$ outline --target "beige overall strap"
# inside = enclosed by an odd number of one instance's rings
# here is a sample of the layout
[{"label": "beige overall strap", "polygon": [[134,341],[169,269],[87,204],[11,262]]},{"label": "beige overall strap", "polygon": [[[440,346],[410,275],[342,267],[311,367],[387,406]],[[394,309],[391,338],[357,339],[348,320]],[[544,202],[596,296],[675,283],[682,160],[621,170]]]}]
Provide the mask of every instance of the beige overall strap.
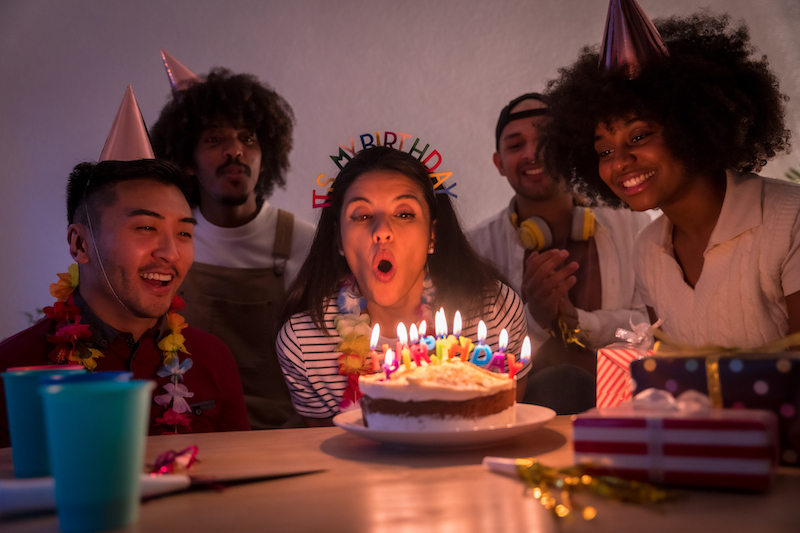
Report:
[{"label": "beige overall strap", "polygon": [[278,218],[276,226],[275,239],[273,249],[273,258],[278,258],[289,259],[291,251],[294,217],[293,213],[278,209]]}]

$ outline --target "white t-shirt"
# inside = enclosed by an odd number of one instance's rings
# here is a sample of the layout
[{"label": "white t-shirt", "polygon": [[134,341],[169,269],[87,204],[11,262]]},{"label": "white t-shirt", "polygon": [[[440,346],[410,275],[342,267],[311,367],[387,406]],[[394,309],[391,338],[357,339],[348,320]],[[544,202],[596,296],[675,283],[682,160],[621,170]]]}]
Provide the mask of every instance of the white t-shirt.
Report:
[{"label": "white t-shirt", "polygon": [[[274,266],[273,249],[279,210],[265,201],[255,218],[242,226],[230,228],[216,226],[204,218],[198,207],[193,210],[193,215],[197,220],[194,236],[195,262],[232,268],[270,268]],[[315,230],[314,226],[295,217],[292,238],[292,244],[290,257],[286,264],[286,290],[293,281],[306,258],[312,242]]]}]

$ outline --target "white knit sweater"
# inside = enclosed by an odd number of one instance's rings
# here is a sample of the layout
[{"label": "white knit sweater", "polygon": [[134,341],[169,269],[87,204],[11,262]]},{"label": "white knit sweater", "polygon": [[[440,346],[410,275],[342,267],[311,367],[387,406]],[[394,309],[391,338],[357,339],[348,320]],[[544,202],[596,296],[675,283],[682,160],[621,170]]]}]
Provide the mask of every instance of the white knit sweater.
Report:
[{"label": "white knit sweater", "polygon": [[683,272],[675,258],[672,242],[673,224],[663,215],[641,232],[635,244],[637,290],[645,304],[653,308],[657,316],[664,319],[662,329],[676,340],[696,345],[711,343],[729,347],[756,347],[788,334],[788,319],[785,296],[800,291],[800,186],[788,182],[751,175],[728,172],[727,190],[720,215],[705,251],[703,269],[694,289],[685,282]]}]

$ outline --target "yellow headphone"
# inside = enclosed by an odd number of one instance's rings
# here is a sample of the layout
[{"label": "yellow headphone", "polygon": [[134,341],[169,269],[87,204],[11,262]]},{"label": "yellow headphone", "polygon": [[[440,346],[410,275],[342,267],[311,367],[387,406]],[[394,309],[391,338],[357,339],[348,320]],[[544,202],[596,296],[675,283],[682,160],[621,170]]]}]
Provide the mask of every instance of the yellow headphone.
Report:
[{"label": "yellow headphone", "polygon": [[[538,251],[549,248],[552,244],[552,233],[546,221],[540,217],[534,216],[517,224],[518,218],[517,214],[512,212],[511,217],[511,222],[517,229],[519,238],[524,248],[531,250]],[[570,239],[574,241],[586,241],[594,235],[595,225],[595,216],[589,208],[576,206],[573,210]]]}]

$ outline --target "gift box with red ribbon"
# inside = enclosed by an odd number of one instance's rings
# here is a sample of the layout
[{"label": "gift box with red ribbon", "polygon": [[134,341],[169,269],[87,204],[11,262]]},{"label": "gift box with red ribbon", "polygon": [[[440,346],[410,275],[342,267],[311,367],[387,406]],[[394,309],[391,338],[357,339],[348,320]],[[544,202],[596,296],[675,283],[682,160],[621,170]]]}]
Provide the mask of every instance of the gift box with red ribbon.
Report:
[{"label": "gift box with red ribbon", "polygon": [[[625,347],[616,347],[619,345],[613,345],[608,347],[599,349],[597,353],[596,401],[596,407],[613,407],[632,398],[632,388],[630,376],[630,364],[641,357],[642,351]],[[646,354],[653,354],[649,350]]]},{"label": "gift box with red ribbon", "polygon": [[576,462],[587,466],[590,474],[607,475],[659,484],[701,486],[756,490],[766,490],[772,485],[777,461],[777,420],[774,413],[762,410],[722,409],[704,409],[692,411],[669,409],[636,408],[635,402],[627,402],[617,407],[592,409],[573,418],[573,437]]}]

